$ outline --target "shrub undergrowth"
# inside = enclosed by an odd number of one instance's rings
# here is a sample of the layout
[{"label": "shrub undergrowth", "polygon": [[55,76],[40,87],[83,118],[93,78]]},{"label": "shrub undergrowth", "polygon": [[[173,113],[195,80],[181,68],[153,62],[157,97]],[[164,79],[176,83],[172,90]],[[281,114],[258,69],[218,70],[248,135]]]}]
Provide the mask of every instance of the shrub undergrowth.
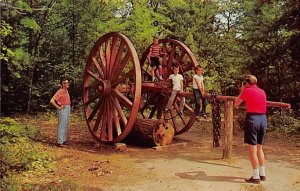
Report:
[{"label": "shrub undergrowth", "polygon": [[28,171],[39,171],[43,172],[49,169],[53,168],[53,157],[37,144],[34,143],[34,141],[42,139],[41,134],[36,127],[27,125],[25,126],[19,123],[15,120],[11,118],[0,118],[0,138],[1,159],[2,163],[1,168],[3,179],[1,186],[2,189],[7,190],[18,190],[18,182],[15,177],[15,174],[19,174]]},{"label": "shrub undergrowth", "polygon": [[300,135],[300,120],[296,118],[289,114],[280,114],[279,112],[275,112],[275,113],[269,116],[268,119],[268,130],[271,131],[276,131],[285,135],[291,136],[292,135]]},{"label": "shrub undergrowth", "polygon": [[[273,113],[267,114],[268,122],[268,126],[267,131],[270,132],[276,133],[281,135],[290,136],[299,136],[300,134],[300,120],[298,119],[294,116],[292,114],[283,112],[284,113],[275,112],[271,112]],[[240,111],[236,113],[236,119],[238,123],[239,128],[244,129],[244,125],[246,112]]]}]

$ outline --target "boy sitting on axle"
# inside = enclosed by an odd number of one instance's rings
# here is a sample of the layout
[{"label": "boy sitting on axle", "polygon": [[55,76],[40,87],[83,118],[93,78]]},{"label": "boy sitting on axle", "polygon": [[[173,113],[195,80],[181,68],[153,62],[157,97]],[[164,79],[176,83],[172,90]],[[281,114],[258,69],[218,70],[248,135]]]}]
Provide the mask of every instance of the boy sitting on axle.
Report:
[{"label": "boy sitting on axle", "polygon": [[158,38],[156,37],[153,38],[153,43],[150,48],[149,54],[147,56],[148,59],[152,68],[151,73],[152,77],[152,81],[155,81],[155,69],[158,68],[159,70],[159,80],[162,80],[162,67],[159,60],[160,59],[160,55],[163,54],[161,48],[158,44]]},{"label": "boy sitting on axle", "polygon": [[[179,64],[178,66],[177,64],[173,66],[173,73],[175,74],[171,74],[169,77],[169,80],[172,80],[172,84],[173,86],[170,98],[169,99],[166,107],[164,111],[165,112],[172,109],[172,106],[176,97],[178,93],[183,91],[183,77],[180,73],[179,75]],[[185,102],[185,97],[180,97],[180,104],[179,111],[179,115],[183,115],[184,104]]]}]

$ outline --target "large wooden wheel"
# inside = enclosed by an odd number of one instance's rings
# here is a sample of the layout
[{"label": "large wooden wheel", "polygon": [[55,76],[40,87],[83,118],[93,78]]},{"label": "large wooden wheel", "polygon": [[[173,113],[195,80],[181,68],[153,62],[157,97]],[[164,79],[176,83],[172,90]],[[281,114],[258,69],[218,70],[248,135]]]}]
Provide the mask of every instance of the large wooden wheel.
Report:
[{"label": "large wooden wheel", "polygon": [[[173,104],[173,109],[166,114],[163,113],[163,110],[166,106],[170,93],[171,87],[166,81],[172,72],[172,67],[174,64],[178,64],[180,68],[180,72],[184,78],[184,90],[191,92],[192,88],[191,84],[194,73],[194,67],[198,65],[198,64],[193,54],[189,48],[184,44],[178,40],[168,39],[160,39],[159,42],[163,52],[166,53],[160,61],[163,67],[163,81],[155,82],[146,82],[149,77],[151,68],[146,56],[149,52],[150,46],[145,50],[140,61],[142,69],[144,83],[142,85],[142,100],[140,110],[141,116],[144,118],[153,118],[162,119],[166,122],[171,123],[175,130],[175,135],[181,134],[187,131],[191,128],[194,123],[196,118],[196,114],[194,110],[194,99],[192,96],[186,97],[186,101],[184,107],[184,116],[178,115],[179,111],[179,97],[176,98]],[[183,92],[182,96],[186,95]]]},{"label": "large wooden wheel", "polygon": [[141,94],[141,72],[138,57],[134,47],[128,38],[120,33],[112,32],[100,37],[90,52],[84,72],[83,81],[83,98],[84,114],[88,128],[93,136],[98,140],[105,143],[114,143],[119,142],[125,138],[131,130],[135,121],[139,109]]}]

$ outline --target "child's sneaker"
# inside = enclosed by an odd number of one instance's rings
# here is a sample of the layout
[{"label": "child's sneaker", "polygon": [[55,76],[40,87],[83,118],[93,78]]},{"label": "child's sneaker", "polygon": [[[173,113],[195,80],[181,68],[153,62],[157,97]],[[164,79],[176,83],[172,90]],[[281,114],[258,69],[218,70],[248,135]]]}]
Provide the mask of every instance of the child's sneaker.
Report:
[{"label": "child's sneaker", "polygon": [[182,116],[184,114],[182,113],[184,112],[180,111],[178,112],[179,116]]},{"label": "child's sneaker", "polygon": [[163,111],[163,113],[167,113],[168,111],[168,109],[166,107]]}]

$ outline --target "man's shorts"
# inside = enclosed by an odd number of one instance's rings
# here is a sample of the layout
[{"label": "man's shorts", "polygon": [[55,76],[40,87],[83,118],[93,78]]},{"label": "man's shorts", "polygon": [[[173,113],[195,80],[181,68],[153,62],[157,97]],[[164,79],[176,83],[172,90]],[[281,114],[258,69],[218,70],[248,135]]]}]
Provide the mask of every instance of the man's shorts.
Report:
[{"label": "man's shorts", "polygon": [[159,68],[160,64],[161,66],[159,59],[159,57],[150,57],[151,65],[151,67],[154,67]]},{"label": "man's shorts", "polygon": [[264,137],[267,127],[267,122],[266,115],[264,114],[255,114],[247,113],[245,123],[244,138],[244,142],[251,145],[263,144]]}]

